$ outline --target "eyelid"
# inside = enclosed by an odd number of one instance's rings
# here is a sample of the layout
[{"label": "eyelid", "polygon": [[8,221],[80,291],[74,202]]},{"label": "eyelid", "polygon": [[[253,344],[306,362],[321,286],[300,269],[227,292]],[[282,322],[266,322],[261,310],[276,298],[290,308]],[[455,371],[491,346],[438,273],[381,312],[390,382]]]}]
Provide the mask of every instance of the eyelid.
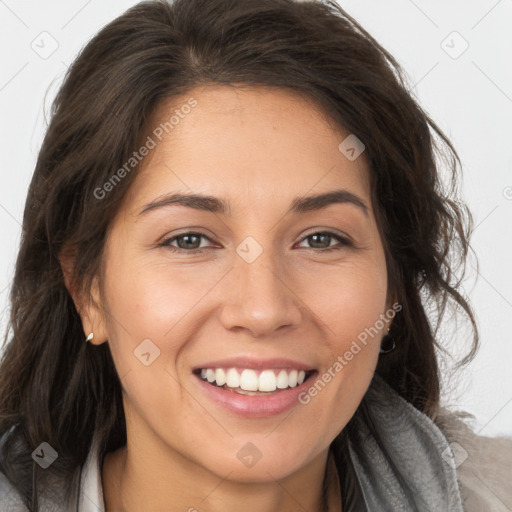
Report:
[{"label": "eyelid", "polygon": [[316,234],[321,235],[326,235],[333,239],[338,240],[338,245],[330,246],[326,248],[320,249],[309,247],[305,247],[306,249],[310,249],[311,251],[320,253],[325,252],[329,252],[346,248],[357,248],[351,237],[347,235],[341,234],[335,231],[327,229],[317,229],[302,236],[298,243],[301,243],[305,240],[311,236]]},{"label": "eyelid", "polygon": [[157,245],[161,247],[170,247],[170,248],[180,252],[186,252],[190,253],[199,252],[206,249],[210,249],[210,247],[203,247],[195,249],[191,249],[189,250],[169,245],[177,239],[188,235],[200,237],[207,239],[209,242],[214,243],[214,240],[208,235],[200,231],[187,230],[183,232],[175,234],[170,237],[164,237]]},{"label": "eyelid", "polygon": [[[300,243],[315,234],[324,234],[339,241],[338,245],[331,246],[319,249],[310,247],[304,247],[315,252],[328,252],[341,249],[347,247],[356,248],[356,245],[350,236],[345,234],[341,234],[331,228],[314,227],[307,232],[295,243]],[[201,247],[193,249],[184,249],[170,245],[170,243],[181,237],[189,235],[207,239],[209,242],[214,243],[214,240],[208,235],[199,230],[194,232],[191,227],[188,230],[175,234],[171,237],[164,238],[161,242],[157,244],[160,247],[164,247],[176,252],[196,254],[212,249],[212,247]]]},{"label": "eyelid", "polygon": [[299,241],[301,241],[305,238],[314,234],[324,234],[333,235],[339,237],[343,239],[347,242],[354,243],[354,240],[347,234],[339,231],[332,228],[323,227],[315,227],[308,231],[303,235]]}]

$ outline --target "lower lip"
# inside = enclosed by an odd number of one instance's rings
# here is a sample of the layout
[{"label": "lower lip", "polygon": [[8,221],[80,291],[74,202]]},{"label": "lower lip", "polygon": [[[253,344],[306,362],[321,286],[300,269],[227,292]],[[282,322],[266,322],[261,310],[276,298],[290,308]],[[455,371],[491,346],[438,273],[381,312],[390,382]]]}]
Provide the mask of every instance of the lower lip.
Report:
[{"label": "lower lip", "polygon": [[251,418],[261,418],[274,416],[284,412],[299,404],[298,395],[309,387],[311,378],[317,373],[313,371],[308,379],[298,386],[280,391],[274,394],[254,396],[239,394],[210,384],[202,379],[198,376],[194,375],[209,398],[231,412],[239,416]]}]

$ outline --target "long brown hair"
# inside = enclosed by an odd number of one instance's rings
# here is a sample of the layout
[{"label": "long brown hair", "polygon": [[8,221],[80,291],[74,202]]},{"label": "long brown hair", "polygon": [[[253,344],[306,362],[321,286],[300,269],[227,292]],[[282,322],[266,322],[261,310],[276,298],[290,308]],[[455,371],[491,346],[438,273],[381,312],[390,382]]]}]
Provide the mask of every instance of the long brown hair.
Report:
[{"label": "long brown hair", "polygon": [[[0,434],[7,434],[0,467],[34,511],[45,480],[58,475],[67,480],[69,489],[76,489],[79,469],[88,455],[93,434],[99,437],[102,456],[127,443],[121,388],[107,342],[99,346],[84,343],[82,323],[66,287],[59,259],[64,249],[74,255],[73,275],[86,295],[99,268],[108,228],[138,170],[134,168],[100,201],[95,191],[109,180],[139,146],[147,121],[163,101],[209,83],[285,88],[305,95],[316,103],[334,124],[355,135],[366,145],[364,156],[369,163],[373,206],[386,255],[389,288],[402,306],[390,329],[398,348],[379,360],[376,373],[418,409],[434,419],[439,404],[440,380],[436,349],[445,350],[435,337],[448,304],[464,311],[475,333],[466,357],[458,363],[460,368],[474,358],[478,345],[478,331],[470,305],[457,290],[464,275],[473,218],[465,205],[456,199],[460,159],[448,139],[411,96],[407,78],[394,58],[334,1],[252,0],[164,0],[141,2],[107,25],[85,46],[71,66],[53,103],[51,119],[40,151],[26,201],[21,242],[10,296],[11,314],[0,371]],[[344,510],[351,510],[359,497],[344,446],[351,429],[346,428],[337,439],[335,455],[340,472]],[[59,453],[57,460],[43,473],[30,457],[32,450],[45,440]],[[449,179],[444,184],[439,175],[441,163],[448,169]],[[436,306],[428,313],[427,304]]]}]

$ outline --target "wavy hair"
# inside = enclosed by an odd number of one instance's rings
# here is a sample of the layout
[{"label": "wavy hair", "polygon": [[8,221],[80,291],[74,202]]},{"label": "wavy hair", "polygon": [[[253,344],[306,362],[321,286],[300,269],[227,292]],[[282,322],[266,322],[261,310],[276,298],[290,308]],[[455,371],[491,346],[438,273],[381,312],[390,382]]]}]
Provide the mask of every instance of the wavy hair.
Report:
[{"label": "wavy hair", "polygon": [[[366,146],[364,156],[369,164],[372,203],[385,252],[390,293],[394,293],[403,309],[395,316],[390,333],[398,344],[395,351],[379,358],[376,371],[396,392],[429,417],[436,418],[440,396],[440,373],[436,351],[446,351],[436,334],[449,305],[463,312],[472,323],[472,343],[457,369],[472,360],[478,348],[478,331],[470,304],[458,291],[464,275],[473,221],[469,210],[457,197],[460,160],[449,140],[414,99],[409,80],[395,59],[334,1],[253,0],[157,0],[138,3],[99,31],[73,61],[52,105],[51,116],[29,188],[23,219],[22,234],[10,295],[11,309],[0,368],[0,434],[6,435],[0,468],[17,488],[30,510],[38,510],[38,501],[52,478],[64,479],[67,499],[72,500],[94,435],[99,437],[101,457],[127,443],[121,386],[107,342],[99,346],[84,343],[82,322],[65,284],[59,256],[73,254],[73,278],[86,297],[94,275],[98,274],[109,226],[137,173],[136,167],[109,192],[108,200],[99,201],[93,192],[110,178],[141,144],[149,120],[163,102],[207,83],[236,87],[274,87],[300,93],[314,102],[334,125],[356,135]],[[339,471],[344,511],[354,510],[361,498],[347,451],[351,422],[331,445]],[[57,460],[44,472],[31,458],[32,450],[45,440],[59,453]],[[367,414],[364,398],[355,414]],[[441,171],[447,171],[447,180],[441,180]]]}]

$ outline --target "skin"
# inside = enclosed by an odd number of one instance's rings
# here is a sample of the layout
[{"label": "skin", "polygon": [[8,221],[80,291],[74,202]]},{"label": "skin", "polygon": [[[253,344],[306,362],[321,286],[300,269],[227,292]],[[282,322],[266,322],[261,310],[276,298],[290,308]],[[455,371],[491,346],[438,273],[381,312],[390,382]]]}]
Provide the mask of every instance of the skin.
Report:
[{"label": "skin", "polygon": [[[287,90],[255,88],[240,90],[226,86],[199,87],[161,106],[151,123],[155,127],[193,96],[199,104],[148,154],[109,231],[100,275],[95,278],[90,301],[85,306],[77,299],[86,335],[94,331],[93,344],[109,343],[122,385],[127,427],[127,446],[106,456],[101,473],[107,510],[160,510],[226,512],[283,512],[324,510],[321,493],[329,445],[352,417],[370,383],[379,355],[380,341],[390,322],[308,403],[269,418],[241,418],[206,398],[191,370],[196,364],[230,356],[289,357],[308,363],[322,374],[349,348],[353,340],[392,306],[388,300],[385,256],[370,199],[369,170],[362,153],[354,162],[347,159],[337,147],[349,134],[334,126],[305,98]],[[226,199],[232,205],[228,214],[215,214],[175,205],[138,215],[143,206],[167,192],[202,193]],[[332,204],[322,210],[284,215],[294,198],[341,188],[349,190],[368,204],[368,217],[352,203]],[[157,243],[188,230],[204,232],[208,237],[189,240],[190,247],[211,247],[198,255],[186,248],[177,253]],[[160,356],[147,367],[133,354],[136,347],[147,337],[160,349]],[[254,238],[264,250],[254,262],[248,264],[235,250],[248,235]],[[235,454],[249,441],[263,454],[253,468],[243,465]],[[346,245],[334,238],[312,239],[311,234],[328,231],[350,238],[356,246]],[[339,249],[323,253],[325,246]]]}]

